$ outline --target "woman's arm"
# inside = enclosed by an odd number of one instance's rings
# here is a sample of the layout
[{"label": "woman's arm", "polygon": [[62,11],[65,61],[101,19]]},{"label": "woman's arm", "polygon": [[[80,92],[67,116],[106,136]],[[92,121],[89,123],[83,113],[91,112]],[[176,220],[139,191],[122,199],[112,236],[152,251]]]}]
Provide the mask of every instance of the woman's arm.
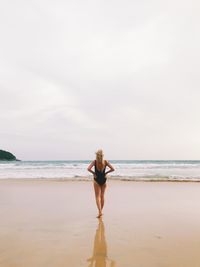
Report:
[{"label": "woman's arm", "polygon": [[115,171],[115,170],[111,164],[107,161],[106,162],[106,166],[107,166],[111,169],[104,173],[107,174],[111,172]]},{"label": "woman's arm", "polygon": [[87,170],[93,174],[94,176],[95,174],[95,173],[92,169],[92,168],[94,165],[94,161],[92,161],[88,167]]}]

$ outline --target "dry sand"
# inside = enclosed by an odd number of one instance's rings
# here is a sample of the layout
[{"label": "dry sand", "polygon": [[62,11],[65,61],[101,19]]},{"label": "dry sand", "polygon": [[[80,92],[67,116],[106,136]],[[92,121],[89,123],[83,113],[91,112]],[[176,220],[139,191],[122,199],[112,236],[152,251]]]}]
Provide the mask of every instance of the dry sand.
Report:
[{"label": "dry sand", "polygon": [[106,199],[104,215],[101,221],[96,218],[97,212],[95,202],[92,182],[32,181],[18,181],[0,180],[0,267],[77,267],[81,266],[114,267],[200,267],[200,183],[160,182],[135,182],[109,181],[106,193]]}]

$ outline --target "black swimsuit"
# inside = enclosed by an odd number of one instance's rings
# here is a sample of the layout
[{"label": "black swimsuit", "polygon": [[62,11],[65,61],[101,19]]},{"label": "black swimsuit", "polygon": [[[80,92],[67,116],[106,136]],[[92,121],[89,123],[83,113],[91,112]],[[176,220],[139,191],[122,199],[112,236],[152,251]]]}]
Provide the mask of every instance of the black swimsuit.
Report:
[{"label": "black swimsuit", "polygon": [[93,179],[100,185],[100,186],[105,184],[107,179],[105,173],[106,165],[105,168],[104,167],[103,171],[99,171],[96,166],[96,159],[95,161],[95,170],[96,178]]}]

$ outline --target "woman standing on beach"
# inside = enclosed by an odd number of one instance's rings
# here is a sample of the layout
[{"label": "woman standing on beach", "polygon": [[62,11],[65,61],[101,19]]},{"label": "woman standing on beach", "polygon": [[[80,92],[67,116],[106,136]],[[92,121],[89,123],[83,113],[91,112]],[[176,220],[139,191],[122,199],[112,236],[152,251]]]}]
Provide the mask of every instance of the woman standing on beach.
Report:
[{"label": "woman standing on beach", "polygon": [[[96,160],[93,160],[89,166],[88,166],[87,170],[93,174],[94,176],[94,187],[96,202],[99,213],[97,217],[98,218],[100,218],[102,216],[102,212],[104,205],[104,197],[106,186],[106,182],[107,178],[106,176],[109,172],[113,172],[114,170],[113,166],[106,160],[104,160],[104,156],[103,151],[104,150],[100,149],[96,152]],[[106,172],[106,170],[105,172],[107,166],[111,169]],[[93,165],[95,167],[95,171],[92,170]]]}]

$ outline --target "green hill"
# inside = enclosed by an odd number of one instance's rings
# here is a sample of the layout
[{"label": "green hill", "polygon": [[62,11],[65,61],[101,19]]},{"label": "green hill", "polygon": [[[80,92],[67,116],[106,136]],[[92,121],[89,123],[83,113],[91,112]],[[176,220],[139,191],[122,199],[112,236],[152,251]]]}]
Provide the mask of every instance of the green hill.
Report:
[{"label": "green hill", "polygon": [[15,156],[11,153],[7,151],[1,150],[0,151],[0,160],[17,160]]}]

